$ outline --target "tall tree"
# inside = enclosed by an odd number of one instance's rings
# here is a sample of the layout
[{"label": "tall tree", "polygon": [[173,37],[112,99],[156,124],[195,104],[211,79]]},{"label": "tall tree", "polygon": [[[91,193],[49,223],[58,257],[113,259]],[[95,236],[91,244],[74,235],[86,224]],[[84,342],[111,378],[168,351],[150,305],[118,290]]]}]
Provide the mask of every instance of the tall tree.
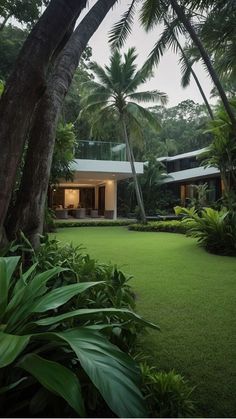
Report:
[{"label": "tall tree", "polygon": [[39,243],[39,236],[42,232],[43,227],[44,211],[54,147],[58,120],[62,109],[64,98],[67,93],[78,65],[81,55],[85,49],[90,38],[95,32],[108,12],[117,0],[98,0],[97,2],[87,14],[78,26],[58,58],[47,83],[47,87],[36,109],[34,116],[30,133],[27,153],[20,188],[14,208],[10,215],[7,225],[7,230],[10,237],[14,236],[19,230],[23,230],[36,248]]},{"label": "tall tree", "polygon": [[2,22],[0,24],[0,31],[3,30],[9,19],[13,18],[22,24],[28,24],[26,25],[31,26],[36,22],[40,15],[43,5],[47,5],[48,1],[38,0],[1,0],[0,9],[0,17],[2,18]]},{"label": "tall tree", "polygon": [[1,56],[0,65],[0,79],[7,80],[14,67],[17,57],[22,46],[27,36],[27,31],[21,29],[17,27],[9,25],[1,32],[0,37],[0,58]]},{"label": "tall tree", "polygon": [[[175,15],[190,37],[194,44],[198,49],[203,62],[207,69],[218,91],[223,104],[228,115],[236,130],[236,119],[235,114],[228,100],[217,73],[214,68],[211,59],[198,34],[192,21],[192,12],[200,7],[203,8],[207,8],[215,1],[188,0],[182,1],[180,5],[177,0],[160,0],[156,1],[150,0],[145,0],[142,5],[140,18],[143,25],[149,30],[167,18],[168,20],[168,13],[170,12]],[[128,10],[121,20],[115,25],[110,38],[111,42],[119,47],[123,45],[126,38],[130,31],[136,5],[139,0],[133,0]],[[155,47],[151,54],[161,53],[159,51],[155,51]],[[153,62],[153,57],[150,57],[150,61]]]},{"label": "tall tree", "polygon": [[141,121],[144,120],[156,129],[160,129],[160,125],[150,111],[149,111],[138,103],[160,101],[166,104],[166,95],[156,90],[150,91],[140,92],[136,90],[151,76],[150,70],[145,65],[138,71],[135,62],[137,56],[134,48],[130,48],[122,61],[122,55],[116,50],[111,57],[109,66],[103,68],[95,62],[90,66],[98,80],[85,83],[88,91],[84,99],[85,111],[97,111],[99,120],[105,120],[108,118],[116,118],[120,125],[123,133],[123,138],[126,145],[128,158],[130,162],[135,188],[137,201],[141,214],[142,222],[146,221],[145,211],[140,187],[135,169],[135,164],[132,146],[130,140],[131,134],[138,136],[142,135],[142,130]]},{"label": "tall tree", "polygon": [[68,35],[68,31],[85,4],[86,0],[51,0],[49,5],[28,37],[20,53],[14,70],[7,82],[6,87],[0,101],[0,147],[1,151],[0,160],[0,182],[1,186],[0,195],[0,244],[4,237],[4,231],[3,227],[13,188],[17,170],[21,157],[26,136],[35,107],[46,87],[46,75],[50,61],[55,53],[58,53]]}]

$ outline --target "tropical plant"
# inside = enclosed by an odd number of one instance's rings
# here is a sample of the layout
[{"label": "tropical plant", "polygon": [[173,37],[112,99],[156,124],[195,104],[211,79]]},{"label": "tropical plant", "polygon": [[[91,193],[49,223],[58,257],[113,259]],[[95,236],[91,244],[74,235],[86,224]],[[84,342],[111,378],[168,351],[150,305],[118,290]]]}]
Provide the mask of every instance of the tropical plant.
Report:
[{"label": "tropical plant", "polygon": [[86,93],[83,100],[84,109],[82,112],[88,111],[92,112],[96,112],[97,118],[94,122],[95,126],[97,121],[101,122],[111,118],[117,120],[121,127],[124,140],[126,144],[128,159],[130,162],[134,181],[137,200],[142,216],[142,219],[145,223],[145,212],[141,192],[136,173],[135,168],[133,151],[131,141],[132,138],[138,139],[142,138],[142,121],[144,121],[158,131],[160,126],[157,120],[149,111],[138,103],[160,101],[166,104],[166,95],[157,90],[142,92],[136,91],[140,86],[151,77],[152,73],[145,65],[138,71],[135,62],[137,56],[134,48],[130,48],[124,56],[124,61],[118,50],[114,51],[110,59],[110,64],[103,69],[101,66],[94,62],[90,67],[97,78],[97,81],[89,81],[83,85],[86,87]]},{"label": "tropical plant", "polygon": [[[148,210],[147,209],[147,214],[152,214],[156,212],[157,202],[160,196],[160,186],[162,182],[166,177],[165,170],[164,166],[158,161],[157,161],[155,157],[151,157],[149,161],[145,163],[144,168],[144,173],[139,177],[139,181],[140,185],[145,206]],[[134,189],[134,183],[130,181],[128,188],[130,190]]]},{"label": "tropical plant", "polygon": [[194,388],[190,387],[189,383],[179,374],[174,371],[166,372],[160,372],[155,368],[150,366],[145,362],[141,364],[141,368],[143,380],[143,387],[150,417],[173,418],[192,417],[196,414],[196,405],[193,399],[193,394]]},{"label": "tropical plant", "polygon": [[54,185],[58,182],[60,178],[65,178],[63,179],[69,180],[73,179],[73,173],[70,168],[70,164],[73,162],[75,145],[76,140],[74,132],[74,127],[72,123],[67,123],[65,124],[59,123],[57,128],[55,145],[52,163],[50,183]]},{"label": "tropical plant", "polygon": [[236,213],[228,211],[225,209],[218,211],[211,208],[206,208],[199,212],[193,207],[189,209],[180,207],[175,207],[176,214],[181,214],[185,216],[181,223],[186,223],[188,228],[187,235],[197,238],[199,244],[205,248],[208,251],[212,253],[223,255],[236,256]]},{"label": "tropical plant", "polygon": [[35,415],[42,414],[46,409],[48,414],[52,413],[52,405],[56,395],[63,399],[79,416],[85,417],[85,411],[86,387],[83,392],[83,380],[89,378],[90,382],[96,387],[109,407],[117,416],[126,417],[145,417],[146,413],[142,396],[139,389],[140,379],[139,369],[132,359],[109,342],[102,333],[104,329],[116,327],[118,323],[114,324],[112,318],[130,320],[156,328],[153,324],[146,322],[130,310],[110,308],[102,309],[75,309],[71,311],[60,311],[73,297],[78,296],[90,288],[100,286],[101,282],[74,283],[70,285],[52,287],[48,285],[56,276],[62,272],[63,268],[58,267],[36,274],[36,263],[23,273],[19,264],[20,257],[6,257],[0,259],[0,366],[1,370],[0,381],[0,388],[1,408],[5,416],[18,415],[23,414],[27,416],[32,414],[32,408]]},{"label": "tropical plant", "polygon": [[[19,239],[12,243],[6,250],[5,255],[20,255],[23,262],[23,271],[32,264],[37,265],[37,272],[43,272],[56,266],[61,267],[63,271],[57,275],[53,282],[48,284],[49,288],[53,288],[61,286],[73,284],[79,282],[101,282],[101,286],[97,285],[96,290],[92,288],[83,293],[83,296],[75,297],[69,302],[69,306],[65,305],[59,311],[64,312],[78,307],[100,309],[111,307],[118,308],[135,309],[135,295],[128,282],[133,278],[115,266],[98,262],[85,253],[83,247],[70,244],[64,245],[55,239],[49,239],[48,236],[41,237],[41,244],[36,252],[22,232]],[[145,327],[133,323],[132,321],[124,321],[121,328],[118,325],[121,321],[117,318],[117,328],[109,329],[109,336],[110,340],[121,348],[129,351],[133,348],[137,341],[138,336]]]},{"label": "tropical plant", "polygon": [[[230,194],[231,191],[236,192],[236,138],[235,131],[227,114],[221,105],[218,109],[215,120],[209,123],[210,127],[207,131],[213,134],[213,141],[206,151],[199,157],[203,160],[202,164],[207,167],[217,167],[220,171],[222,181],[224,188],[223,192],[226,196]],[[235,99],[230,103],[232,104],[235,111],[236,104]]]}]

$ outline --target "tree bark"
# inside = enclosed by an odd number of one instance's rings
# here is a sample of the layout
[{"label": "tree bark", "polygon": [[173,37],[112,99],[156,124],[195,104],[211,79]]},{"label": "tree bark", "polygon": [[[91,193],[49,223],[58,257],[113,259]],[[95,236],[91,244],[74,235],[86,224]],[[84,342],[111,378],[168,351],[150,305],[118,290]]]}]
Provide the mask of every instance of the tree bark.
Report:
[{"label": "tree bark", "polygon": [[41,97],[46,86],[46,75],[51,57],[66,34],[68,28],[85,4],[85,0],[51,0],[49,5],[35,26],[25,42],[17,60],[15,68],[7,83],[0,101],[0,182],[1,186],[0,193],[0,244],[3,236],[3,226],[8,208],[23,147],[34,109],[37,102]]},{"label": "tree bark", "polygon": [[234,128],[236,128],[236,119],[233,111],[228,100],[224,90],[216,72],[213,66],[210,58],[206,50],[191,23],[185,14],[183,9],[176,0],[170,0],[171,5],[179,19],[183,24],[188,32],[193,42],[198,49],[205,64],[214,83],[218,91],[225,109]]},{"label": "tree bark", "polygon": [[133,154],[129,141],[126,124],[124,117],[123,115],[121,118],[122,127],[125,141],[127,149],[128,158],[131,166],[132,173],[135,189],[138,206],[140,210],[142,223],[146,223],[146,218],[143,200],[142,197],[142,193],[139,184],[135,168],[135,163]]},{"label": "tree bark", "polygon": [[64,98],[67,93],[78,65],[81,55],[85,49],[88,42],[97,29],[108,12],[117,0],[99,0],[87,14],[76,29],[65,47],[56,61],[54,69],[51,75],[46,89],[42,98],[37,106],[30,134],[27,154],[20,188],[14,208],[10,215],[7,225],[7,233],[10,238],[14,237],[20,229],[27,235],[35,249],[39,244],[39,236],[43,231],[44,212],[54,147],[56,128],[63,104]]}]

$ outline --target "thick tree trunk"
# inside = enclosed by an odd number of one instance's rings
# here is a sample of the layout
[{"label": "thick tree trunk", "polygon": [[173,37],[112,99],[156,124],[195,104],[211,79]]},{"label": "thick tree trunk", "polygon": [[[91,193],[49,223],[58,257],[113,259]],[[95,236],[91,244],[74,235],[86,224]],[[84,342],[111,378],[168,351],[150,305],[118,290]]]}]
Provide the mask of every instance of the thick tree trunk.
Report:
[{"label": "thick tree trunk", "polygon": [[50,60],[54,53],[66,34],[67,30],[85,3],[84,0],[51,0],[50,4],[28,37],[18,57],[15,68],[7,83],[0,102],[0,182],[1,186],[0,191],[0,244],[2,240],[3,225],[14,185],[17,170],[21,156],[24,143],[34,109],[37,102],[41,97],[46,86],[45,78]]},{"label": "thick tree trunk", "polygon": [[216,72],[213,66],[210,58],[202,43],[195,30],[191,23],[185,14],[184,9],[180,6],[176,0],[170,0],[172,7],[177,15],[179,19],[183,24],[188,32],[193,42],[198,49],[205,64],[214,83],[218,91],[223,104],[232,124],[235,129],[236,127],[236,119],[233,111],[228,100],[224,90]]},{"label": "thick tree trunk", "polygon": [[[205,94],[200,82],[188,59],[178,39],[175,35],[174,31],[172,31],[172,34],[182,55],[193,77],[201,95],[208,111],[209,115],[212,120],[214,120],[214,117],[213,112]],[[166,19],[164,19],[165,23],[171,31],[171,27]]]},{"label": "thick tree trunk", "polygon": [[133,154],[129,141],[126,124],[124,117],[121,118],[123,132],[126,145],[128,158],[131,166],[132,173],[135,189],[138,206],[140,210],[141,220],[144,223],[146,223],[146,217],[143,200],[142,197],[142,193],[139,184],[135,168],[135,163]]},{"label": "thick tree trunk", "polygon": [[67,93],[78,65],[81,55],[85,49],[88,42],[97,29],[108,12],[117,0],[98,0],[79,25],[56,61],[54,70],[48,82],[48,86],[42,98],[37,106],[29,139],[29,144],[20,188],[14,209],[10,215],[7,225],[7,232],[10,237],[14,237],[19,230],[23,230],[34,246],[37,247],[39,243],[39,234],[42,234],[43,228],[44,211],[53,153],[55,141],[56,128],[63,104],[64,98]]}]

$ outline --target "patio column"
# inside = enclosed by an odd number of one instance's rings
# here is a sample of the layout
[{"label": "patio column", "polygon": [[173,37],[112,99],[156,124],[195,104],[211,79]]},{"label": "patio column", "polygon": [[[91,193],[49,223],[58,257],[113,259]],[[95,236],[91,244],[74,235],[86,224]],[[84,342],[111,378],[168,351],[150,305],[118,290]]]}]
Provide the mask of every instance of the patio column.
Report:
[{"label": "patio column", "polygon": [[114,220],[117,219],[117,181],[113,180],[110,180],[106,182],[105,197],[105,213],[106,215],[106,211],[113,211],[113,218]]}]

